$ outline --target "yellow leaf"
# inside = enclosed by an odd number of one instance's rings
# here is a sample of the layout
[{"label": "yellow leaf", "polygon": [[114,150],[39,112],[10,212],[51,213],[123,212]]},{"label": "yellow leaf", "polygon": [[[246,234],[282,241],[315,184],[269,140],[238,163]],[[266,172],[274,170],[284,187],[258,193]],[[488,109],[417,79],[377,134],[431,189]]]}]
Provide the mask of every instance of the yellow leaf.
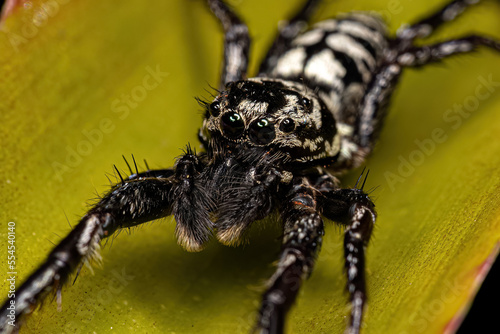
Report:
[{"label": "yellow leaf", "polygon": [[[193,96],[211,97],[204,89],[217,85],[223,38],[219,26],[202,1],[165,1],[159,2],[42,0],[27,2],[4,21],[0,35],[1,60],[0,121],[1,162],[0,177],[0,222],[1,272],[6,274],[7,222],[15,222],[18,286],[44,259],[47,254],[88,209],[88,200],[109,189],[105,173],[113,173],[112,164],[125,171],[121,156],[133,154],[144,169],[143,158],[154,168],[169,167],[188,142],[197,145],[196,135],[202,116]],[[449,333],[471,301],[489,260],[496,256],[500,239],[499,203],[500,127],[500,55],[483,49],[473,55],[461,56],[421,70],[407,70],[397,90],[380,141],[367,165],[370,171],[367,187],[378,187],[372,194],[380,217],[367,256],[369,300],[364,333]],[[270,264],[278,257],[280,232],[276,224],[254,229],[248,246],[232,249],[212,242],[203,253],[186,253],[176,244],[172,218],[136,229],[109,241],[103,249],[103,268],[83,269],[74,285],[69,284],[63,291],[62,312],[50,300],[30,317],[21,333],[109,333],[114,332],[165,333],[246,333],[253,325],[264,283],[274,270]],[[290,333],[342,333],[348,312],[342,261],[342,235],[332,222],[327,228],[325,240],[314,274],[305,285],[287,325]],[[290,1],[230,0],[249,25],[254,41],[252,69],[271,41],[278,23],[293,11]],[[326,2],[316,19],[326,18],[350,10],[376,10],[388,19],[393,33],[401,23],[411,22],[436,8],[434,1],[338,1]],[[473,31],[500,39],[499,3],[487,2],[474,7],[425,43],[463,35]],[[359,171],[354,171],[343,179],[345,187],[352,186]],[[3,280],[0,291],[8,291],[7,280]]]}]

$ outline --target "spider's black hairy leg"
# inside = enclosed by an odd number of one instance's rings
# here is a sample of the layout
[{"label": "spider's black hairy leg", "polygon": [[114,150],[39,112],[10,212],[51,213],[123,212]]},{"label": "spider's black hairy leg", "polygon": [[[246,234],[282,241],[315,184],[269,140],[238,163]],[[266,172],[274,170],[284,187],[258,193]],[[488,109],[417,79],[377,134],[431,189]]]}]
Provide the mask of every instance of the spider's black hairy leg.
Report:
[{"label": "spider's black hairy leg", "polygon": [[321,206],[323,215],[329,219],[347,226],[346,227],[344,241],[344,250],[345,266],[347,277],[347,289],[350,295],[351,307],[351,313],[350,322],[348,330],[348,334],[359,334],[362,323],[363,312],[367,297],[366,293],[365,270],[365,249],[370,239],[376,216],[373,203],[368,196],[364,193],[362,189],[347,189],[327,190],[328,186],[321,186],[323,196],[319,197],[319,201]]},{"label": "spider's black hairy leg", "polygon": [[292,19],[289,20],[284,26],[280,27],[278,35],[263,60],[259,70],[260,76],[268,72],[276,66],[277,62],[277,58],[289,49],[292,41],[306,28],[310,18],[321,1],[319,0],[308,0]]},{"label": "spider's black hairy leg", "polygon": [[454,0],[444,6],[434,13],[429,16],[410,26],[404,26],[399,29],[397,36],[398,43],[403,43],[410,46],[415,38],[426,38],[444,23],[454,20],[459,15],[469,6],[474,5],[480,2],[480,0]]},{"label": "spider's black hairy leg", "polygon": [[472,35],[435,44],[418,47],[412,47],[399,54],[396,60],[401,66],[410,67],[417,67],[426,65],[460,53],[468,53],[474,51],[479,46],[485,46],[494,50],[500,53],[500,42],[483,36]]},{"label": "spider's black hairy leg", "polygon": [[227,83],[246,79],[246,75],[248,64],[248,57],[250,45],[250,39],[247,26],[244,23],[225,3],[219,0],[207,0],[212,11],[222,24],[225,32],[224,43],[224,58],[221,77],[220,88],[224,88]]},{"label": "spider's black hairy leg", "polygon": [[[371,151],[379,133],[384,119],[388,103],[400,76],[401,72],[401,66],[395,64],[391,64],[381,68],[374,78],[369,87],[363,100],[354,133],[354,139],[360,147],[359,152],[354,152],[354,156],[358,155],[367,156]],[[354,158],[354,164],[349,167],[358,167],[363,160]]]},{"label": "spider's black hairy leg", "polygon": [[324,229],[323,222],[317,208],[316,196],[317,191],[310,186],[306,177],[300,177],[293,180],[293,185],[287,195],[280,209],[281,217],[284,224],[282,246],[280,257],[276,270],[268,283],[268,288],[264,294],[259,314],[257,326],[261,334],[272,334],[283,333],[286,314],[294,302],[301,286],[303,281],[311,274],[317,254],[321,246]]},{"label": "spider's black hairy leg", "polygon": [[[38,306],[49,292],[56,292],[60,301],[61,288],[75,270],[81,266],[82,262],[95,258],[100,259],[98,251],[100,240],[111,236],[116,230],[133,226],[169,215],[171,211],[170,194],[173,183],[171,179],[157,178],[144,178],[140,180],[127,180],[117,185],[94,206],[81,220],[75,227],[51,252],[44,263],[17,289],[15,299],[16,311],[16,319],[20,319]],[[0,309],[0,332],[7,333],[16,328],[7,324],[10,301],[8,299]]]},{"label": "spider's black hairy leg", "polygon": [[403,69],[407,67],[420,67],[431,63],[438,62],[450,56],[462,53],[470,53],[481,45],[500,52],[500,42],[484,36],[472,35],[425,46],[413,46],[414,39],[427,37],[443,23],[453,20],[469,6],[476,4],[480,0],[457,0],[449,3],[433,14],[408,27],[404,26],[399,30],[398,35],[395,39],[389,39],[390,44],[372,80],[369,85],[359,109],[358,118],[353,133],[353,141],[358,145],[359,150],[353,153],[353,159],[344,162],[348,168],[357,167],[363,162],[363,158],[370,154],[376,141],[386,115],[387,106]]}]

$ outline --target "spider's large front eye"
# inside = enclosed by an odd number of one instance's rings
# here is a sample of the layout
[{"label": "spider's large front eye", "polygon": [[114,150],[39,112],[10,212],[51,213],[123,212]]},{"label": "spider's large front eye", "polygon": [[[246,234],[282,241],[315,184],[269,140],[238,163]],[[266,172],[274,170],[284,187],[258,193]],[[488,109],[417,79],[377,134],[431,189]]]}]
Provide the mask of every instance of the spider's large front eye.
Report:
[{"label": "spider's large front eye", "polygon": [[234,113],[227,113],[221,117],[221,124],[223,133],[226,137],[235,139],[242,135],[244,131],[245,127],[244,121],[241,116],[237,113],[233,112]]},{"label": "spider's large front eye", "polygon": [[260,145],[264,145],[269,143],[273,141],[275,137],[275,132],[273,123],[266,119],[255,120],[250,126],[249,133],[249,138],[255,143]]}]

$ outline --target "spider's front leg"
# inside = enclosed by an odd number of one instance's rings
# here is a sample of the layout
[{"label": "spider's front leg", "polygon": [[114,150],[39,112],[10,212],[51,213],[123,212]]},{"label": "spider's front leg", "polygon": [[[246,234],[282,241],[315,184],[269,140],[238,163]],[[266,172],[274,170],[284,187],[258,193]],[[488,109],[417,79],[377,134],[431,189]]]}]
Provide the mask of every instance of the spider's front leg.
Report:
[{"label": "spider's front leg", "polygon": [[[57,292],[57,298],[59,303],[62,287],[72,273],[85,261],[95,257],[99,258],[99,241],[112,235],[119,228],[129,227],[170,214],[169,194],[172,184],[171,179],[150,178],[139,180],[127,180],[116,186],[93,208],[88,212],[68,235],[52,250],[45,261],[17,290],[14,298],[16,319],[21,319],[24,315],[29,313],[39,304],[49,292]],[[16,328],[7,324],[10,300],[7,300],[0,310],[0,332],[7,333]]]},{"label": "spider's front leg", "polygon": [[347,289],[350,295],[351,307],[351,314],[349,327],[346,333],[353,334],[358,334],[361,328],[363,312],[367,297],[366,291],[365,272],[365,250],[371,236],[372,231],[376,218],[376,214],[373,203],[366,193],[361,189],[337,189],[333,180],[324,180],[322,183],[316,186],[321,192],[323,196],[319,197],[318,202],[324,216],[333,221],[346,225],[344,240],[344,250],[345,266],[347,278]]},{"label": "spider's front leg", "polygon": [[[138,173],[131,178],[127,179],[116,185],[86,214],[69,234],[52,250],[45,261],[21,286],[17,288],[15,297],[6,301],[0,309],[0,333],[10,333],[17,328],[8,324],[11,301],[15,298],[15,315],[17,321],[37,307],[50,292],[56,292],[59,304],[61,301],[61,288],[73,272],[79,268],[84,262],[95,258],[100,260],[99,249],[99,242],[103,239],[109,237],[119,229],[131,227],[156,219],[167,216],[173,213],[181,218],[176,226],[189,231],[191,221],[186,220],[186,216],[177,206],[182,202],[197,196],[197,192],[192,186],[196,187],[196,176],[202,167],[199,158],[188,152],[178,160],[175,170],[150,171],[145,173]],[[203,222],[204,215],[196,216],[200,211],[206,212],[206,208],[195,206],[192,214],[188,218]],[[206,236],[200,235],[205,232],[197,231],[193,243],[197,245],[199,240],[205,240]],[[146,176],[147,175],[171,175],[167,177]],[[180,239],[181,244],[187,244]],[[186,234],[191,238],[193,234]]]},{"label": "spider's front leg", "polygon": [[324,231],[323,222],[317,208],[316,196],[318,192],[311,187],[306,177],[295,178],[280,211],[284,226],[283,243],[279,261],[275,272],[268,283],[268,290],[264,293],[257,326],[261,334],[283,333],[286,314],[294,302],[303,281],[311,274],[317,254],[320,248]]}]

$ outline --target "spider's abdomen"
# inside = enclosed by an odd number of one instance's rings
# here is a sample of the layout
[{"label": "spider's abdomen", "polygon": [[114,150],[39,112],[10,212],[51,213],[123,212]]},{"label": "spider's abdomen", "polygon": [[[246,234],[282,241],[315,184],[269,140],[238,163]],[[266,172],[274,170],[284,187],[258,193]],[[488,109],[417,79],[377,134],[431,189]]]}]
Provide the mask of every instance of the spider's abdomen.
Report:
[{"label": "spider's abdomen", "polygon": [[385,24],[378,18],[368,14],[354,13],[339,19],[326,20],[315,25],[309,30],[292,40],[290,48],[282,53],[275,61],[275,65],[268,71],[259,75],[267,77],[284,79],[303,83],[318,94],[339,123],[351,124],[361,98],[365,95],[366,89],[381,61],[383,56],[383,50],[387,48],[387,44]]}]

